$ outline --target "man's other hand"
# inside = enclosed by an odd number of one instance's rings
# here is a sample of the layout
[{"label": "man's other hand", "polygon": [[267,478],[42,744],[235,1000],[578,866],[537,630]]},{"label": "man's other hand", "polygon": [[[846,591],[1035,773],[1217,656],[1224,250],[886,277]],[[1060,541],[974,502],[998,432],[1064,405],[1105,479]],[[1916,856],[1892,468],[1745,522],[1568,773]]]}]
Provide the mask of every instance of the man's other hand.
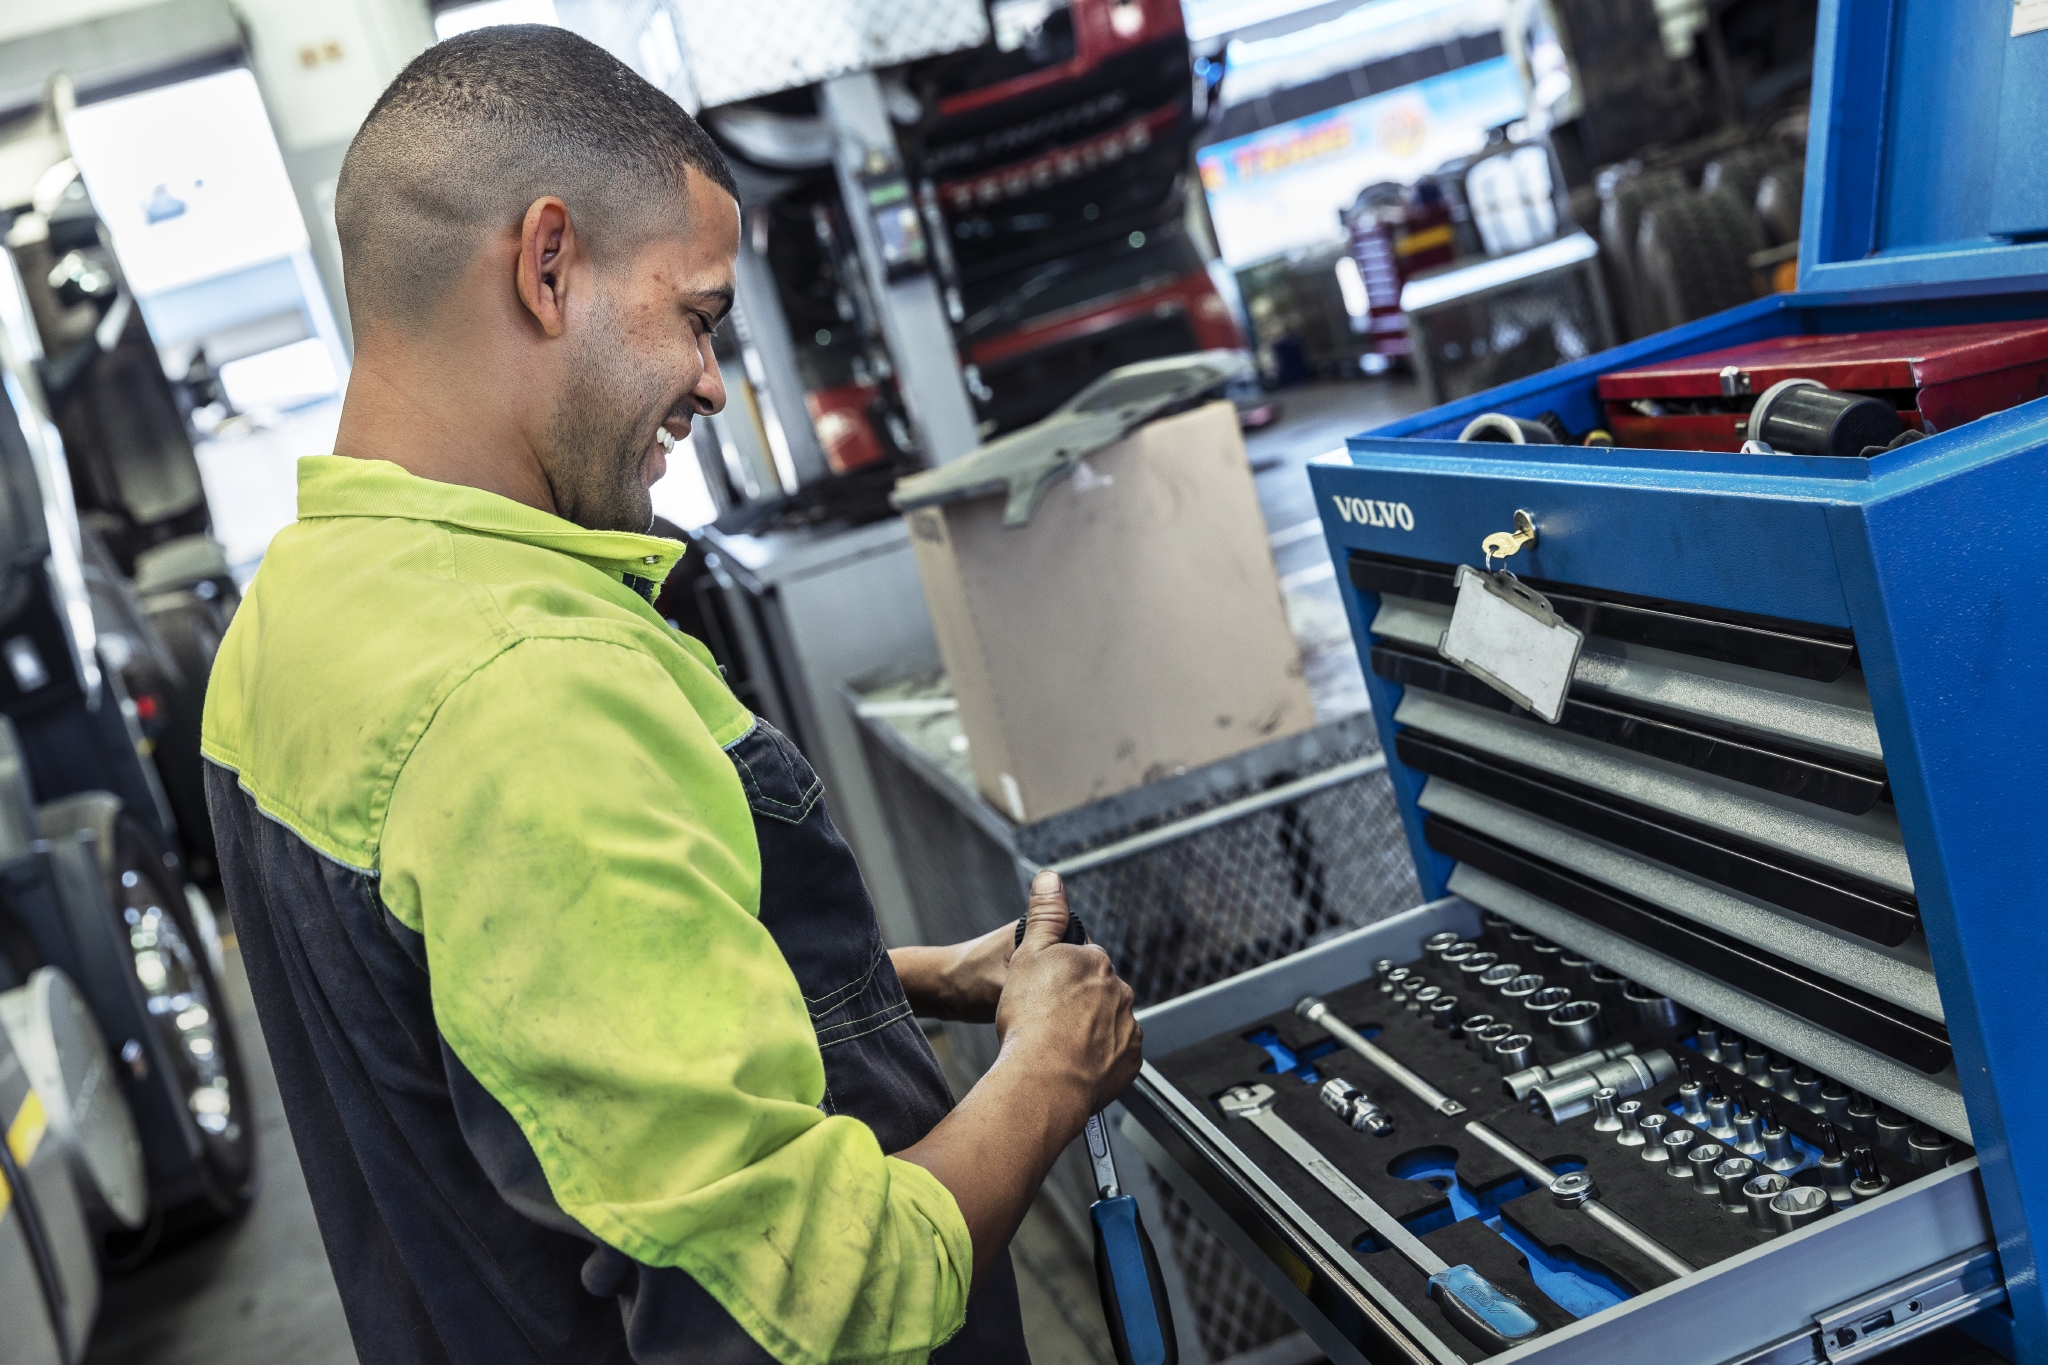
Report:
[{"label": "man's other hand", "polygon": [[974,1244],[974,1278],[979,1283],[1011,1238],[1056,1157],[1081,1130],[1088,1116],[1121,1094],[1139,1072],[1142,1032],[1132,1014],[1133,992],[1117,975],[1102,948],[1062,943],[1069,915],[1059,876],[1047,871],[1033,881],[1024,937],[1014,950],[1014,923],[955,949],[898,950],[898,970],[919,971],[918,954],[958,953],[962,962],[984,953],[980,990],[990,981],[989,962],[1001,961],[999,993],[993,1013],[1002,1048],[994,1065],[929,1136],[896,1155],[926,1168],[953,1194]]},{"label": "man's other hand", "polygon": [[1121,1094],[1139,1072],[1143,1031],[1133,1017],[1133,989],[1118,977],[1106,952],[1098,946],[1061,943],[1069,919],[1064,887],[1057,874],[1043,870],[1033,881],[1024,937],[1011,957],[995,1020],[1005,1058],[1014,1051],[1046,1080],[1064,1078],[1076,1093],[1089,1096],[1088,1111],[1098,1109]]},{"label": "man's other hand", "polygon": [[992,1023],[1009,974],[1009,964],[1016,941],[1014,922],[972,940],[944,947],[916,947],[893,949],[889,954],[915,1012],[924,1017],[967,1022]]}]

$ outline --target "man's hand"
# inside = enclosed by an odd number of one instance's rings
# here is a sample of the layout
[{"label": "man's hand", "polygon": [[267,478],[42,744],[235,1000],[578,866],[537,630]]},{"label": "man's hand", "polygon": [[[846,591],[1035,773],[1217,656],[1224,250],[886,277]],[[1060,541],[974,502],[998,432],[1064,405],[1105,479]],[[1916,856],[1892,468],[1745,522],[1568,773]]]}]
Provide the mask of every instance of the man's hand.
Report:
[{"label": "man's hand", "polygon": [[993,1022],[1008,975],[1011,954],[1016,942],[1014,924],[1007,924],[975,939],[945,947],[916,947],[892,949],[889,955],[916,1014],[926,1017],[967,1022]]},{"label": "man's hand", "polygon": [[1133,990],[1117,976],[1106,952],[1098,946],[1062,943],[1069,917],[1064,888],[1057,874],[1042,871],[1033,882],[1024,936],[1008,964],[1008,979],[994,1017],[1005,1057],[1015,1048],[1029,1056],[1032,1068],[1064,1073],[1070,1084],[1090,1099],[1082,1118],[1118,1096],[1137,1075],[1141,1062],[1142,1030],[1133,1018]]},{"label": "man's hand", "polygon": [[[1007,1245],[1056,1157],[1079,1133],[1088,1116],[1121,1093],[1140,1070],[1142,1032],[1132,1015],[1132,989],[1118,978],[1101,948],[1061,943],[1069,915],[1058,875],[1042,871],[1033,883],[1024,938],[1008,956],[1006,978],[994,1016],[1002,1044],[997,1061],[947,1118],[916,1144],[895,1155],[925,1167],[953,1194],[973,1241],[977,1285]],[[1006,944],[1015,940],[1013,926],[999,930]]]}]

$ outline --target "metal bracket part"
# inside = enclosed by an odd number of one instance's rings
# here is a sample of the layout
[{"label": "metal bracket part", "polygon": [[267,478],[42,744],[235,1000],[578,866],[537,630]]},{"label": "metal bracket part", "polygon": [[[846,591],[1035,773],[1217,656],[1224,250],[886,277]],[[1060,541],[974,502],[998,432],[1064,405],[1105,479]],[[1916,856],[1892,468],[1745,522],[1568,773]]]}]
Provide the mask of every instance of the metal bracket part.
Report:
[{"label": "metal bracket part", "polygon": [[1814,1316],[1814,1328],[1796,1333],[1730,1361],[1726,1365],[1846,1365],[1954,1323],[2004,1301],[2007,1295],[1993,1245],[1986,1243]]}]

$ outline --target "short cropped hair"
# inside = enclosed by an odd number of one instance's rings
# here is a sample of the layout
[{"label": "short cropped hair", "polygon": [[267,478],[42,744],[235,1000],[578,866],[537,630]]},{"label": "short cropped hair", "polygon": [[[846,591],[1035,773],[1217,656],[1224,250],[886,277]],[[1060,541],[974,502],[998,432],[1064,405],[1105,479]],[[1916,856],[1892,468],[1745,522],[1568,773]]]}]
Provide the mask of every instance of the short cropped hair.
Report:
[{"label": "short cropped hair", "polygon": [[408,331],[425,320],[489,234],[517,230],[532,201],[553,194],[566,202],[585,248],[601,262],[639,244],[659,224],[674,225],[675,202],[693,169],[739,198],[732,173],[719,149],[680,105],[594,43],[560,28],[509,24],[474,30],[432,46],[408,65],[379,98],[349,147],[340,171],[334,206],[348,305],[357,325],[389,321]]}]

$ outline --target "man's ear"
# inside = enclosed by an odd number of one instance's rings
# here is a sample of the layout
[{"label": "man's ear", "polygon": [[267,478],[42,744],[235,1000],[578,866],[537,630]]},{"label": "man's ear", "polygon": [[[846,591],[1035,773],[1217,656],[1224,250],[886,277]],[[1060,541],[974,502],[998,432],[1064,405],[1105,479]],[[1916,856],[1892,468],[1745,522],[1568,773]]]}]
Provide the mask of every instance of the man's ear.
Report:
[{"label": "man's ear", "polygon": [[557,197],[546,195],[529,206],[522,225],[516,269],[516,286],[523,305],[534,316],[545,336],[558,338],[564,330],[571,265],[580,263],[580,248],[566,204]]}]

